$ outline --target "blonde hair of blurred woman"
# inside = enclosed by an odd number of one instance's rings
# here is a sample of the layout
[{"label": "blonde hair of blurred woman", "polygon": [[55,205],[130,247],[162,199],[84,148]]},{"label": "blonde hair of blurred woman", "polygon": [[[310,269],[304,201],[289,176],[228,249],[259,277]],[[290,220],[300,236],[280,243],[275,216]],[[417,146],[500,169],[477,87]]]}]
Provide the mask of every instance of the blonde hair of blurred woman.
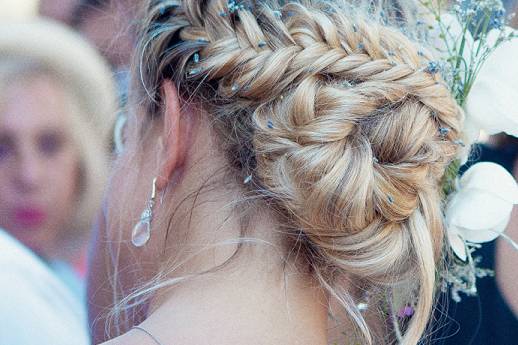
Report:
[{"label": "blonde hair of blurred woman", "polygon": [[[40,77],[45,77],[62,87],[66,94],[70,123],[70,135],[78,149],[80,165],[79,170],[80,174],[78,203],[75,214],[71,216],[68,222],[66,232],[60,235],[63,251],[69,250],[77,239],[84,240],[100,207],[103,191],[108,174],[113,126],[117,112],[117,99],[115,85],[111,72],[107,64],[97,51],[80,36],[64,25],[48,20],[28,16],[24,18],[10,18],[0,23],[0,112],[2,105],[2,96],[11,85]],[[78,255],[71,251],[62,255]]]}]

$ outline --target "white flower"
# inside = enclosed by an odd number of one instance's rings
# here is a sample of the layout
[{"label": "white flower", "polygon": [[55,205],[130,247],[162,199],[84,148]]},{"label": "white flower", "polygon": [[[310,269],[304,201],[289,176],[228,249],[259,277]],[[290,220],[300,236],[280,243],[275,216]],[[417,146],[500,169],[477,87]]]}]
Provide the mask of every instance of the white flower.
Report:
[{"label": "white flower", "polygon": [[[466,120],[472,126],[482,129],[489,134],[494,134],[502,132],[518,137],[518,108],[517,104],[518,96],[518,38],[514,38],[500,44],[482,66],[481,70],[476,78],[466,101],[465,108],[467,114]],[[487,41],[491,45],[495,43],[500,30],[492,30],[488,35]],[[512,29],[505,29],[504,32],[508,32]]]},{"label": "white flower", "polygon": [[502,167],[494,163],[484,162],[474,165],[466,171],[459,181],[458,190],[450,199],[446,207],[445,216],[447,231],[447,236],[454,253],[463,260],[467,258],[465,242],[480,243],[491,241],[497,238],[505,229],[509,220],[514,204],[518,204],[518,185],[512,176]]}]

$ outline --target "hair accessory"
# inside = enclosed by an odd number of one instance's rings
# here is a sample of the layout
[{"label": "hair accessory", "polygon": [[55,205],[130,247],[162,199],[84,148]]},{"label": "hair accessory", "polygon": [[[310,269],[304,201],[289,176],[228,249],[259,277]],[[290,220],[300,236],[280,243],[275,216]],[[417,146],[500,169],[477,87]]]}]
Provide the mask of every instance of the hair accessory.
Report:
[{"label": "hair accessory", "polygon": [[354,86],[353,83],[347,80],[344,80],[342,83],[343,86],[347,88],[351,88],[350,87]]},{"label": "hair accessory", "polygon": [[357,309],[362,313],[366,311],[367,311],[368,307],[369,307],[370,295],[368,291],[364,291],[362,294],[360,301],[362,301],[356,304]]},{"label": "hair accessory", "polygon": [[449,133],[450,129],[446,127],[439,127],[439,132],[441,136],[445,136]]},{"label": "hair accessory", "polygon": [[267,126],[269,129],[273,129],[274,127],[273,122],[272,120],[268,120],[267,122]]},{"label": "hair accessory", "polygon": [[364,43],[360,42],[358,45],[358,49],[363,50],[365,47]]},{"label": "hair accessory", "polygon": [[150,198],[147,202],[144,210],[142,211],[139,222],[135,225],[132,231],[131,242],[136,247],[141,247],[145,245],[149,240],[151,232],[151,223],[153,215],[153,208],[155,204],[156,192],[156,182],[157,178],[154,178],[152,184],[152,190]]},{"label": "hair accessory", "polygon": [[366,302],[361,302],[357,304],[357,307],[360,312],[365,312],[368,308],[368,303]]},{"label": "hair accessory", "polygon": [[229,1],[228,2],[228,7],[229,13],[233,14],[240,10],[242,10],[246,7],[242,4],[238,4],[236,0],[231,0]]},{"label": "hair accessory", "polygon": [[410,317],[414,314],[414,310],[412,306],[409,305],[411,304],[408,304],[402,308],[398,311],[398,317],[401,318],[405,318]]},{"label": "hair accessory", "polygon": [[259,41],[258,43],[258,47],[261,48],[266,46],[266,42],[264,41]]},{"label": "hair accessory", "polygon": [[390,195],[388,195],[387,198],[389,203],[392,204],[394,203],[394,198]]},{"label": "hair accessory", "polygon": [[440,66],[438,62],[436,61],[430,61],[425,69],[425,71],[433,75],[439,72]]},{"label": "hair accessory", "polygon": [[248,175],[244,180],[243,183],[246,184],[250,183],[252,180],[252,175]]},{"label": "hair accessory", "polygon": [[234,92],[238,91],[239,89],[239,85],[238,83],[234,83],[231,88],[231,91]]},{"label": "hair accessory", "polygon": [[193,75],[197,74],[202,70],[199,68],[193,68],[189,70],[189,75]]},{"label": "hair accessory", "polygon": [[274,10],[273,13],[275,16],[276,17],[279,19],[282,18],[282,14],[281,11],[277,10]]},{"label": "hair accessory", "polygon": [[195,53],[193,57],[194,64],[195,63],[199,63],[199,58],[200,60],[199,53]]}]

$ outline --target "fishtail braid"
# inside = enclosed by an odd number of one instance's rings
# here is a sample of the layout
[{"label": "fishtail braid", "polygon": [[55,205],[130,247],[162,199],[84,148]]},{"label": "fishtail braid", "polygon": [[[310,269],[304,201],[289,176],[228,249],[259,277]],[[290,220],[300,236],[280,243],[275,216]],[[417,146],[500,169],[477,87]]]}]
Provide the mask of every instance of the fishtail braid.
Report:
[{"label": "fishtail braid", "polygon": [[404,344],[416,344],[425,330],[433,302],[435,279],[435,263],[439,260],[443,239],[440,184],[447,165],[456,157],[463,114],[441,78],[431,54],[393,27],[382,25],[355,12],[342,1],[289,1],[281,6],[278,2],[210,0],[205,1],[151,0],[142,43],[140,68],[144,91],[149,95],[150,107],[156,106],[161,82],[166,79],[174,80],[185,100],[197,100],[213,118],[223,146],[239,181],[250,175],[254,180],[246,187],[261,196],[275,209],[294,242],[306,251],[309,264],[325,288],[342,302],[368,342],[372,342],[368,328],[360,313],[348,297],[340,295],[340,276],[346,274],[378,286],[391,287],[403,281],[415,281],[419,287],[417,308],[404,339]]}]

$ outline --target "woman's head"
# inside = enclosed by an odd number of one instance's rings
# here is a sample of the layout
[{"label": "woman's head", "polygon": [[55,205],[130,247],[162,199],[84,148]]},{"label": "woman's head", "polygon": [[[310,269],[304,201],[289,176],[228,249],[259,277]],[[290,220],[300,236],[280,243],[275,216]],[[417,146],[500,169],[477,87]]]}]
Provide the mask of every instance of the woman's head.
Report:
[{"label": "woman's head", "polygon": [[60,25],[45,21],[7,23],[11,37],[0,39],[0,183],[0,226],[11,232],[17,238],[43,256],[52,257],[65,255],[67,248],[72,250],[83,241],[99,206],[102,190],[107,173],[109,149],[109,135],[115,115],[115,95],[109,71],[97,53],[80,38]]},{"label": "woman's head", "polygon": [[[446,166],[456,157],[462,113],[438,74],[438,67],[425,49],[388,24],[403,19],[398,10],[381,15],[384,25],[342,1],[287,1],[283,3],[250,1],[157,1],[150,1],[143,32],[137,88],[138,116],[132,120],[129,152],[140,157],[148,156],[159,143],[157,129],[167,126],[170,111],[199,114],[221,151],[220,164],[214,163],[213,169],[224,169],[228,187],[238,186],[243,200],[253,199],[252,207],[274,214],[277,229],[282,231],[286,254],[294,249],[304,258],[299,263],[307,266],[331,297],[336,297],[368,338],[368,328],[344,288],[343,278],[361,282],[361,286],[390,292],[398,284],[405,283],[417,287],[418,303],[406,336],[407,343],[416,343],[425,328],[432,305],[435,281],[435,269],[442,247],[441,182]],[[182,176],[161,174],[163,188],[182,189]],[[145,167],[140,167],[134,176],[145,176],[144,170],[152,165],[148,159]],[[179,105],[171,108],[175,96]]]},{"label": "woman's head", "polygon": [[49,76],[36,75],[9,81],[8,88],[2,86],[2,98],[0,114],[0,212],[2,221],[0,225],[32,249],[45,256],[49,256],[56,251],[59,244],[58,236],[62,235],[65,227],[71,230],[74,225],[70,216],[77,210],[78,196],[80,192],[80,165],[79,152],[70,129],[71,125],[71,106],[76,101],[69,98],[61,84]]}]

